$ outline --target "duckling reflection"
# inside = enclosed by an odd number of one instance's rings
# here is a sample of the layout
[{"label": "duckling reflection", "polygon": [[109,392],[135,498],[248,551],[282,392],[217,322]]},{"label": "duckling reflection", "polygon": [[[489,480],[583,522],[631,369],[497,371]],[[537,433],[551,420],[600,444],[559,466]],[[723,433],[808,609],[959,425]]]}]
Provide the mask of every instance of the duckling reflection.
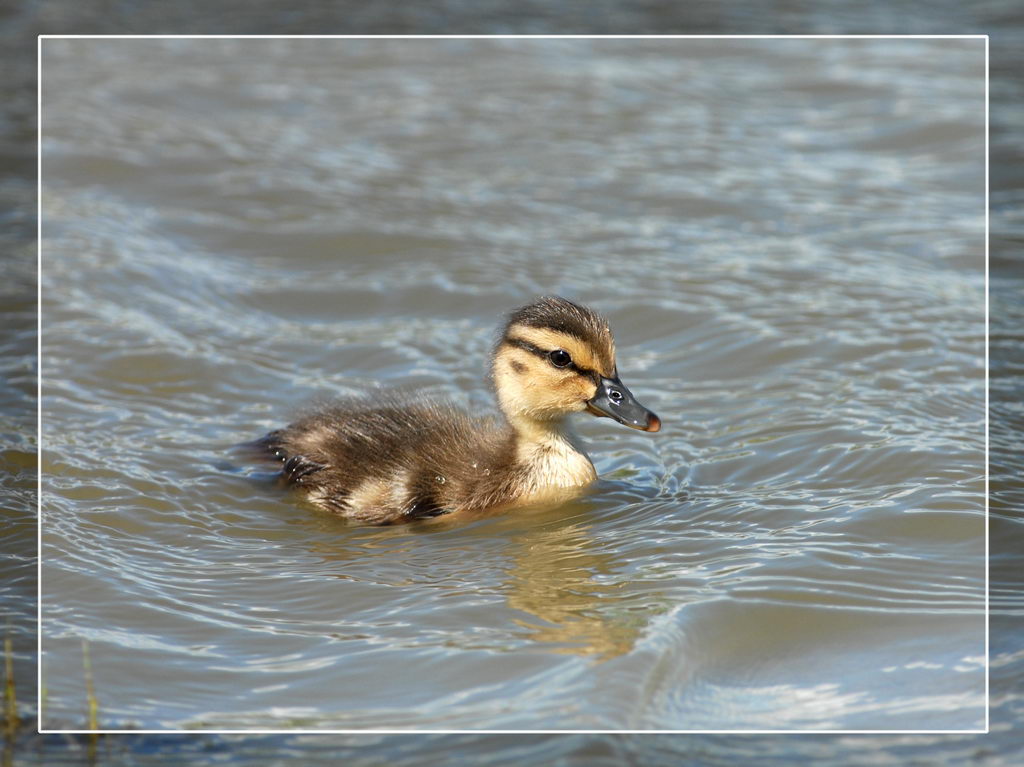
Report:
[{"label": "duckling reflection", "polygon": [[532,530],[515,538],[514,564],[509,570],[506,585],[508,606],[534,616],[538,621],[515,619],[516,623],[525,629],[529,638],[551,652],[594,657],[603,660],[630,653],[644,623],[630,612],[610,610],[619,599],[609,592],[609,587],[595,580],[598,574],[615,572],[614,557],[606,552],[598,552],[584,525],[570,524],[548,530]]},{"label": "duckling reflection", "polygon": [[396,394],[347,399],[311,413],[286,428],[270,433],[262,441],[263,448],[282,462],[281,480],[319,507],[355,521],[372,524],[403,522],[454,512],[468,512],[570,498],[597,478],[596,470],[569,426],[566,416],[579,411],[609,417],[631,428],[652,432],[660,430],[659,417],[639,404],[618,377],[613,339],[606,321],[592,310],[559,297],[544,297],[510,314],[492,356],[492,379],[502,419],[475,419],[449,405]]},{"label": "duckling reflection", "polygon": [[[629,653],[653,615],[666,609],[662,597],[646,595],[642,610],[631,595],[620,594],[623,565],[613,545],[601,545],[579,519],[587,514],[587,501],[573,501],[562,505],[542,504],[526,507],[515,518],[481,511],[477,527],[444,517],[421,526],[367,529],[362,535],[324,536],[324,532],[340,533],[343,521],[326,516],[301,520],[309,528],[308,549],[323,565],[322,572],[340,580],[388,587],[381,598],[385,601],[339,619],[337,635],[351,638],[377,622],[373,612],[382,607],[390,615],[387,599],[401,599],[412,589],[417,595],[415,604],[431,606],[432,636],[446,647],[489,648],[506,651],[518,648],[581,657],[602,661]],[[502,594],[503,610],[494,605],[472,607],[482,591]],[[449,623],[444,611],[457,607],[458,624]],[[379,630],[393,631],[389,620]]]}]

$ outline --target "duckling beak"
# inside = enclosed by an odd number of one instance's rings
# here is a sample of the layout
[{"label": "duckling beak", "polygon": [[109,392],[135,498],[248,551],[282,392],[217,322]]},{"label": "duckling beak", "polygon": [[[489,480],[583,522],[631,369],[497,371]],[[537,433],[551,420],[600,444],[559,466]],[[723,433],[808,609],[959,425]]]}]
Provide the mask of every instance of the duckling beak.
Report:
[{"label": "duckling beak", "polygon": [[655,433],[661,429],[661,422],[657,415],[642,406],[616,376],[615,378],[601,378],[596,394],[587,404],[587,410],[594,415],[609,417],[631,428]]}]

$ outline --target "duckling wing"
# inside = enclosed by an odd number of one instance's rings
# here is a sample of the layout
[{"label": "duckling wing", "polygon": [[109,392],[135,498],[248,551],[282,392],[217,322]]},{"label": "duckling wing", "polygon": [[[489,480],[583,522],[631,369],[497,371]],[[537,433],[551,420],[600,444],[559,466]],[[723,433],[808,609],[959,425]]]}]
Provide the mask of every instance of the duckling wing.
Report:
[{"label": "duckling wing", "polygon": [[280,481],[303,492],[317,506],[365,522],[378,524],[438,515],[462,507],[482,464],[503,443],[504,435],[498,423],[472,419],[448,403],[423,401],[408,395],[392,394],[370,398],[348,398],[314,410],[287,427],[265,436],[264,446],[283,463]]}]

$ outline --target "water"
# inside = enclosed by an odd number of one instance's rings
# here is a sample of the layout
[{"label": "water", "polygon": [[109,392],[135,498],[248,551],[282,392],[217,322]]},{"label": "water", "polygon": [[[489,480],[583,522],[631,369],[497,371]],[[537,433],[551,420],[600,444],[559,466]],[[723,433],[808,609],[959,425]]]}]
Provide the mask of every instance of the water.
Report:
[{"label": "water", "polygon": [[[976,729],[985,727],[983,49],[979,41],[390,41],[48,41],[44,47],[43,467],[43,724],[52,729],[84,726],[83,638],[89,643],[102,726],[118,728],[715,729]],[[281,424],[312,398],[400,382],[489,410],[484,370],[500,313],[548,291],[572,296],[605,312],[617,337],[622,378],[666,425],[652,436],[588,418],[579,424],[603,479],[579,501],[457,524],[361,529],[301,505],[228,449]]]},{"label": "water", "polygon": [[[35,469],[34,333],[35,253],[35,32],[272,31],[431,31],[788,32],[796,30],[818,32],[992,32],[992,338],[991,435],[992,733],[985,735],[896,735],[819,737],[674,735],[432,736],[124,736],[102,739],[94,750],[104,764],[291,764],[380,763],[417,765],[460,757],[478,764],[535,763],[568,764],[731,764],[750,762],[786,765],[808,757],[817,764],[900,763],[1012,765],[1020,763],[1024,748],[1020,735],[1022,662],[1020,620],[1021,473],[1020,426],[1022,319],[1020,252],[1020,136],[1014,129],[1021,122],[1020,25],[1015,5],[999,1],[967,6],[929,2],[926,8],[894,8],[884,3],[849,6],[829,2],[760,4],[614,7],[596,14],[590,4],[583,13],[570,2],[517,8],[514,13],[482,3],[469,8],[446,2],[443,14],[426,15],[419,5],[403,21],[402,10],[390,6],[383,15],[377,5],[295,5],[270,13],[254,3],[216,9],[230,25],[219,24],[208,6],[187,2],[133,8],[130,15],[105,6],[98,16],[92,3],[48,3],[38,19],[34,3],[12,3],[0,23],[12,45],[4,49],[5,77],[0,126],[0,197],[8,203],[0,236],[7,258],[0,259],[5,377],[0,392],[0,416],[3,468],[0,478],[6,514],[4,574],[0,593],[13,643],[14,675],[27,731],[35,728]],[[27,735],[15,743],[14,764],[81,764],[89,761],[90,744],[65,737]],[[5,764],[12,757],[5,742]]]}]

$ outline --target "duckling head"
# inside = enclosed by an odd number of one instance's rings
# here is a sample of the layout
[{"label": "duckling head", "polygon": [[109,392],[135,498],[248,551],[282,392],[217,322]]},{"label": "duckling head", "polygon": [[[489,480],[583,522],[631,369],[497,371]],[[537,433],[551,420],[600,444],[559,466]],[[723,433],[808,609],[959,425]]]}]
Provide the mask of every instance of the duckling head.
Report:
[{"label": "duckling head", "polygon": [[569,413],[587,411],[596,416],[609,417],[629,427],[650,432],[659,431],[661,423],[656,415],[641,405],[620,381],[616,367],[614,342],[606,320],[591,310],[560,297],[547,296],[517,310],[510,315],[495,349],[492,374],[500,407],[513,425],[522,428],[556,428]]}]

